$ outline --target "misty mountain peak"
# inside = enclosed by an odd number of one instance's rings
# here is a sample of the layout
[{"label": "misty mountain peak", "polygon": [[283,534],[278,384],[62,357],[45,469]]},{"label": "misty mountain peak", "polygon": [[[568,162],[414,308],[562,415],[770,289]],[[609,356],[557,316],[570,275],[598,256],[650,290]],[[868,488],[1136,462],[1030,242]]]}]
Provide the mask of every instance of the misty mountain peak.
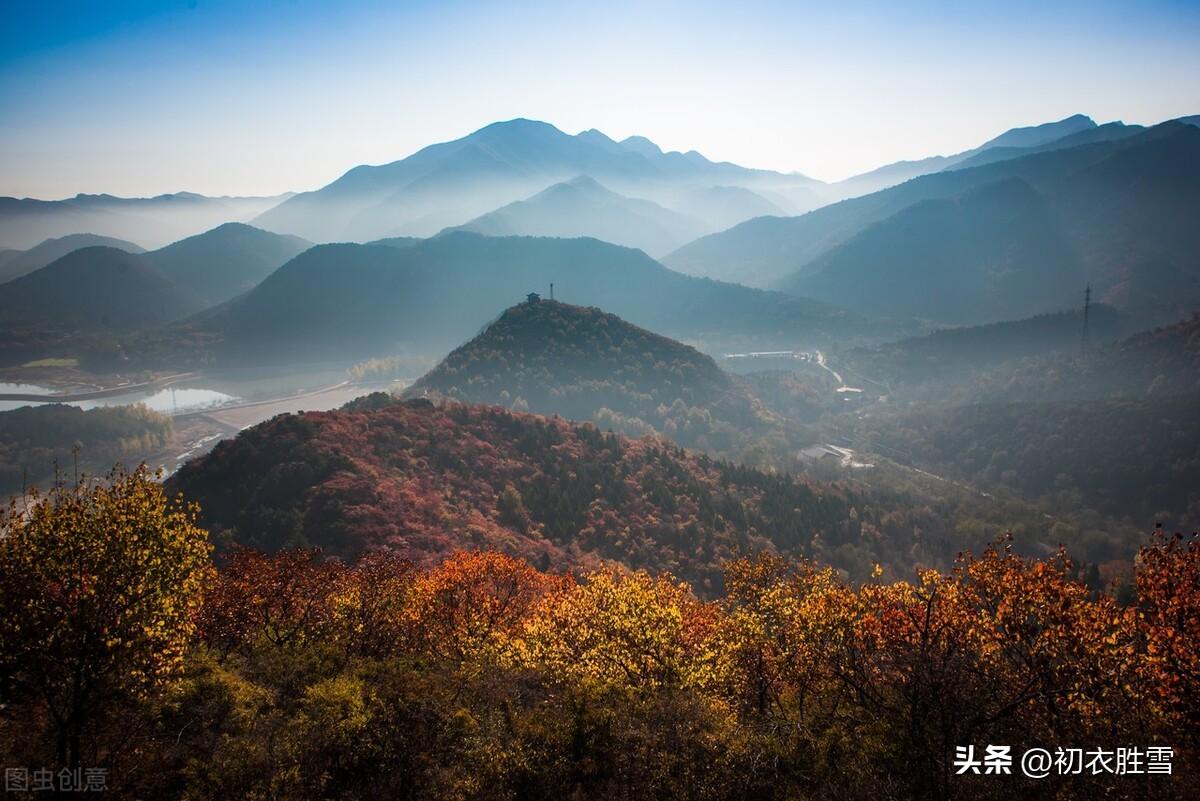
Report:
[{"label": "misty mountain peak", "polygon": [[601,147],[613,152],[618,152],[622,149],[622,145],[614,140],[609,136],[598,130],[593,128],[580,132],[575,138],[593,145]]},{"label": "misty mountain peak", "polygon": [[640,154],[649,158],[663,156],[663,151],[657,145],[646,137],[638,136],[630,136],[619,143],[627,149]]},{"label": "misty mountain peak", "polygon": [[61,255],[65,255],[70,252],[79,248],[100,245],[115,247],[130,253],[144,252],[142,248],[132,243],[90,233],[77,233],[44,240],[37,248],[49,248],[56,247],[63,251]]},{"label": "misty mountain peak", "polygon": [[581,174],[561,183],[560,186],[568,186],[580,190],[610,192],[605,187],[588,174]]},{"label": "misty mountain peak", "polygon": [[540,137],[557,136],[561,137],[566,135],[554,125],[541,121],[524,118],[516,118],[511,120],[494,122],[476,131],[466,138],[472,139],[513,138],[536,136]]},{"label": "misty mountain peak", "polygon": [[1035,147],[1072,134],[1097,127],[1096,123],[1089,116],[1082,114],[1075,114],[1058,121],[1032,126],[1013,128],[983,144],[978,150],[1000,147]]}]

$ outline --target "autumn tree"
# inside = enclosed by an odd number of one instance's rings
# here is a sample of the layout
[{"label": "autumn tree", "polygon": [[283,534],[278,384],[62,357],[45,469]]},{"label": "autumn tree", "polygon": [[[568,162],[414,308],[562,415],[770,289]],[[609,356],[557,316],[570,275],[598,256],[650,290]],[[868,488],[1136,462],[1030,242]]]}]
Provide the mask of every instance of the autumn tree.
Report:
[{"label": "autumn tree", "polygon": [[346,572],[341,563],[323,560],[319,551],[312,549],[295,549],[271,555],[248,549],[239,549],[233,553],[227,566],[207,595],[199,618],[201,634],[210,645],[225,652],[237,649],[251,649],[260,643],[286,649],[303,641],[326,636],[330,631],[332,616],[331,596]]},{"label": "autumn tree", "polygon": [[1139,633],[1146,646],[1143,666],[1153,702],[1172,736],[1194,746],[1200,739],[1200,647],[1200,539],[1194,536],[1186,541],[1178,534],[1171,538],[1159,533],[1139,554],[1136,577]]},{"label": "autumn tree", "polygon": [[859,729],[864,742],[874,742],[888,776],[900,781],[914,797],[966,795],[950,770],[949,756],[957,745],[986,742],[1010,744],[1015,750],[1057,740],[1115,744],[1120,737],[1112,722],[1137,720],[1135,690],[1126,686],[1136,670],[1135,642],[1129,616],[1108,596],[1093,601],[1086,586],[1071,579],[1072,567],[1064,553],[1048,559],[1026,559],[1015,554],[1007,540],[988,547],[979,557],[964,555],[952,572],[920,571],[916,581],[865,585],[858,593],[851,629],[834,661],[836,675],[870,721]]},{"label": "autumn tree", "polygon": [[377,658],[395,655],[411,645],[413,634],[408,608],[413,600],[413,591],[419,575],[412,562],[390,551],[374,551],[362,556],[350,570],[342,571],[329,603],[333,624],[333,635],[348,653]]},{"label": "autumn tree", "polygon": [[407,613],[410,617],[414,640],[417,647],[436,657],[460,663],[468,660],[496,654],[507,648],[508,640],[544,595],[561,584],[562,580],[537,571],[523,561],[496,552],[459,552],[419,577],[413,587]]},{"label": "autumn tree", "polygon": [[497,498],[497,510],[500,522],[522,533],[526,533],[533,523],[525,506],[520,493],[513,484],[509,482]]},{"label": "autumn tree", "polygon": [[13,734],[12,722],[48,719],[58,763],[69,768],[80,766],[84,741],[105,711],[147,696],[178,669],[193,632],[193,618],[212,567],[207,533],[195,525],[197,508],[167,497],[153,474],[142,467],[130,474],[115,472],[104,481],[90,481],[57,487],[45,495],[31,491],[0,516],[0,688],[5,700],[2,714],[15,717],[4,726]]},{"label": "autumn tree", "polygon": [[711,676],[717,690],[739,709],[756,714],[779,716],[797,726],[810,700],[818,697],[827,678],[831,649],[842,631],[846,617],[853,607],[853,592],[842,584],[835,571],[803,562],[795,563],[768,553],[753,560],[737,560],[726,567],[724,612],[707,649],[712,665]]},{"label": "autumn tree", "polygon": [[576,680],[582,679],[636,687],[677,686],[694,679],[694,664],[685,634],[702,614],[702,606],[692,595],[689,588],[668,575],[653,577],[642,571],[631,573],[612,568],[591,573],[582,582],[552,596],[536,610],[523,632],[524,658],[550,670],[553,675]]}]

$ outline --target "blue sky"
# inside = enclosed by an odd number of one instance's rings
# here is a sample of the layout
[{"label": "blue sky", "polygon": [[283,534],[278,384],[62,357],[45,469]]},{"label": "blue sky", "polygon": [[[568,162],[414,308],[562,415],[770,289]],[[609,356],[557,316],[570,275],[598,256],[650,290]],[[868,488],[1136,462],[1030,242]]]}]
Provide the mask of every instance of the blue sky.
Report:
[{"label": "blue sky", "polygon": [[960,151],[1011,127],[1086,113],[1098,120],[1150,123],[1200,110],[1200,2],[838,2],[504,2],[330,2],[323,0],[110,0],[83,2],[0,0],[0,194],[53,198],[89,191],[138,196],[185,189],[210,194],[265,194],[319,187],[356,164],[394,161],[429,143],[455,138],[496,120],[521,116],[546,120],[571,133],[594,127],[615,137],[644,134],[668,149],[697,149],[712,158],[836,179],[900,159]]}]

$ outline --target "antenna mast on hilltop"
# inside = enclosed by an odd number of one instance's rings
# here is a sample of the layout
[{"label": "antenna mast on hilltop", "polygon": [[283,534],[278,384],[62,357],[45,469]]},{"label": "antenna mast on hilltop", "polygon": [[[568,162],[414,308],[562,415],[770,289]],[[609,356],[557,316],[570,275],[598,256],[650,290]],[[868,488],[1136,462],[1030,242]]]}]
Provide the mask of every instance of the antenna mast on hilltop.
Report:
[{"label": "antenna mast on hilltop", "polygon": [[1086,356],[1089,344],[1089,327],[1090,305],[1090,281],[1085,288],[1085,303],[1083,313],[1083,323],[1081,345],[1081,353]]},{"label": "antenna mast on hilltop", "polygon": [[552,281],[550,284],[550,299],[554,301],[554,285]]}]

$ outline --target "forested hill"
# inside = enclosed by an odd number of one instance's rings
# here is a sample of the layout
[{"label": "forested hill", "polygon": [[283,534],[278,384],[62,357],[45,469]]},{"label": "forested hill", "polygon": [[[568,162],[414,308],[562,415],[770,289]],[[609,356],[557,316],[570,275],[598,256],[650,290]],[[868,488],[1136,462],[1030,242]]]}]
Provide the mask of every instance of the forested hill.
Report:
[{"label": "forested hill", "polygon": [[1000,371],[990,374],[972,389],[976,395],[1015,400],[1066,400],[1126,397],[1161,397],[1200,394],[1200,313],[1188,319],[1139,334],[1117,342],[1093,348],[1082,357],[1077,354],[1054,356],[1026,362],[1009,371]]},{"label": "forested hill", "polygon": [[[868,348],[853,348],[838,353],[839,364],[851,369],[852,373],[886,381],[894,387],[934,382],[933,391],[941,393],[948,381],[956,381],[995,371],[999,364],[1033,358],[1064,355],[1074,358],[1080,353],[1084,325],[1083,310],[1073,310],[990,324],[941,329],[923,336],[904,339]],[[1089,310],[1088,341],[1093,348],[1103,347],[1114,342],[1138,322],[1105,305],[1095,304]]]},{"label": "forested hill", "polygon": [[22,251],[11,251],[0,257],[0,284],[16,279],[42,268],[76,250],[86,247],[108,247],[134,254],[145,253],[144,249],[134,243],[123,240],[91,234],[73,234],[47,240],[28,250]]},{"label": "forested hill", "polygon": [[811,484],[686,452],[655,438],[633,440],[586,425],[488,407],[415,401],[390,402],[382,395],[377,403],[360,401],[341,411],[280,416],[248,430],[183,468],[169,480],[167,488],[201,504],[204,524],[218,541],[272,550],[298,545],[318,546],[335,555],[350,557],[371,548],[388,547],[420,562],[431,562],[456,549],[498,549],[558,569],[615,560],[630,566],[673,572],[706,593],[719,587],[722,563],[743,554],[769,549],[818,557],[866,577],[873,561],[909,566],[915,559],[933,561],[956,548],[943,537],[951,527],[934,520],[928,508],[905,514],[874,512],[869,500],[838,486]]},{"label": "forested hill", "polygon": [[202,298],[207,306],[216,305],[252,288],[276,269],[309,247],[311,243],[297,237],[279,235],[239,223],[225,223],[211,230],[173,243],[150,254],[149,258],[165,275]]},{"label": "forested hill", "polygon": [[542,299],[514,305],[477,337],[460,347],[408,390],[409,397],[436,395],[466,402],[490,404],[596,422],[599,426],[634,435],[658,432],[685,446],[727,453],[743,447],[747,440],[781,426],[782,420],[765,410],[741,383],[720,369],[710,357],[676,341],[638,327],[602,310]]},{"label": "forested hill", "polygon": [[[889,384],[895,393],[886,410],[849,421],[840,431],[860,446],[996,494],[1007,492],[1047,508],[1055,517],[1076,519],[1094,528],[1100,514],[1142,528],[1161,522],[1191,530],[1200,516],[1200,415],[1200,316],[1082,352],[1077,344],[1067,352],[987,364],[981,336],[991,330],[999,346],[1024,340],[1024,333],[1051,332],[1059,326],[993,326],[878,350],[868,369],[882,371],[890,352],[893,369]],[[1090,548],[1091,559],[1108,560],[1120,553],[1115,545]],[[961,369],[963,353],[978,352],[980,365],[973,371]],[[942,362],[940,373],[920,367],[923,354],[931,365]]]},{"label": "forested hill", "polygon": [[5,499],[31,485],[44,489],[54,486],[57,471],[61,471],[60,479],[72,480],[75,469],[91,475],[104,475],[117,461],[131,465],[167,447],[172,429],[171,418],[140,405],[99,407],[87,410],[64,404],[44,404],[0,412],[0,497]]},{"label": "forested hill", "polygon": [[126,331],[150,328],[180,319],[201,309],[204,303],[193,293],[169,279],[145,255],[129,253],[110,247],[93,246],[76,250],[46,266],[6,284],[0,296],[0,325],[23,325],[60,330]]}]

